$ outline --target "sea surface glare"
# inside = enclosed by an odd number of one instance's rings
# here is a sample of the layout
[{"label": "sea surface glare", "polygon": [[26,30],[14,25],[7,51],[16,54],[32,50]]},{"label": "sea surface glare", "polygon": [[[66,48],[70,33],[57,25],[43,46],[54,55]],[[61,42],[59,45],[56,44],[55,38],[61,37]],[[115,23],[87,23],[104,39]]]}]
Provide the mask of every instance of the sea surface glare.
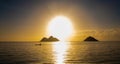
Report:
[{"label": "sea surface glare", "polygon": [[114,42],[116,41],[110,42],[110,41],[108,42],[42,42],[41,41],[42,45],[36,45],[40,43],[41,42],[0,42],[0,64],[120,64],[120,42]]}]

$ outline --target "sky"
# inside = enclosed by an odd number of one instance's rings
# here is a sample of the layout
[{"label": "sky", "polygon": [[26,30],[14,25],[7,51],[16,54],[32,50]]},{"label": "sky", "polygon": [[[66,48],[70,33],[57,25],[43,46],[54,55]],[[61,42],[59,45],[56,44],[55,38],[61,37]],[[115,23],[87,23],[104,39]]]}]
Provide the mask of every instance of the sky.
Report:
[{"label": "sky", "polygon": [[120,4],[120,0],[0,0],[0,41],[38,41],[44,36],[45,36],[47,26],[51,19],[52,18],[59,15],[63,15],[67,17],[72,21],[75,31],[74,35],[73,35],[71,40],[74,41],[81,41],[88,36],[93,36],[99,40],[104,41],[120,41]]}]

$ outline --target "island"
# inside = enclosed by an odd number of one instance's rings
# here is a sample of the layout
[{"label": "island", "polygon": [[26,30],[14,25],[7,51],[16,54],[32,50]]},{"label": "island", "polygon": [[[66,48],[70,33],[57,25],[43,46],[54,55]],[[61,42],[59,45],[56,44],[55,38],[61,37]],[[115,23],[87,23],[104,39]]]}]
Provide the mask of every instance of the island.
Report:
[{"label": "island", "polygon": [[98,40],[91,36],[87,37],[84,41],[98,41]]},{"label": "island", "polygon": [[52,36],[48,37],[50,38],[43,37],[40,41],[41,42],[53,42],[58,41],[60,40]]}]

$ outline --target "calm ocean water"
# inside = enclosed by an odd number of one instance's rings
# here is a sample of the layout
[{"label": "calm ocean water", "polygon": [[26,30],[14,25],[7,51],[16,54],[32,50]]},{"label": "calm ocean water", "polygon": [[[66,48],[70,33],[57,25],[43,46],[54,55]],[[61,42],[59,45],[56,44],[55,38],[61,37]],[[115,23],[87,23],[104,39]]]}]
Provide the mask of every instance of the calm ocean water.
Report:
[{"label": "calm ocean water", "polygon": [[42,43],[42,45],[35,45],[39,43],[39,42],[8,42],[1,42],[0,45],[0,64],[120,64],[120,42],[48,42],[50,43],[46,42]]}]

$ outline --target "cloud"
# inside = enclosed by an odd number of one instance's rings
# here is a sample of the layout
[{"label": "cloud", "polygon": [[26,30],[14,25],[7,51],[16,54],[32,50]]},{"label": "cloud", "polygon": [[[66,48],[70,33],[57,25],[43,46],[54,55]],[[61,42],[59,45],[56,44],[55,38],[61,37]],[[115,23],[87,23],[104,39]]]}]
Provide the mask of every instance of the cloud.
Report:
[{"label": "cloud", "polygon": [[84,30],[76,32],[74,37],[84,39],[84,38],[89,36],[93,36],[103,41],[110,40],[108,41],[115,40],[113,41],[118,40],[116,41],[120,40],[119,37],[120,39],[120,28],[112,28],[110,29],[106,29],[102,30],[104,29],[100,30]]}]

